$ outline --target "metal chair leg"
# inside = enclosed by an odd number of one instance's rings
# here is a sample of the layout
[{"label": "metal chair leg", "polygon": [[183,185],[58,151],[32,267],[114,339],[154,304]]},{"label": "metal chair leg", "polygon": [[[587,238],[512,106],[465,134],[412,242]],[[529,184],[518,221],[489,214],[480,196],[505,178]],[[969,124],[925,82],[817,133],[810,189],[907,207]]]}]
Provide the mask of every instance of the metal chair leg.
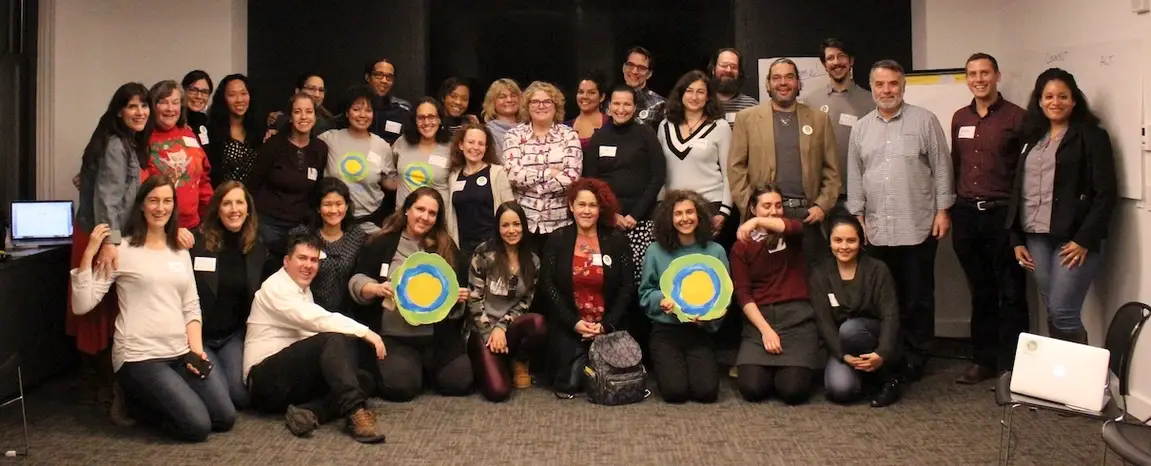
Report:
[{"label": "metal chair leg", "polygon": [[1012,445],[1012,436],[1014,415],[1014,410],[1021,405],[1013,404],[1007,407],[1007,416],[1005,446],[1004,450],[1003,465],[1008,466],[1011,464]]},{"label": "metal chair leg", "polygon": [[28,430],[27,419],[25,404],[25,395],[23,390],[22,375],[22,369],[17,366],[18,382],[21,405],[21,410],[23,426],[25,446],[22,456],[27,457],[30,450],[30,446]]}]

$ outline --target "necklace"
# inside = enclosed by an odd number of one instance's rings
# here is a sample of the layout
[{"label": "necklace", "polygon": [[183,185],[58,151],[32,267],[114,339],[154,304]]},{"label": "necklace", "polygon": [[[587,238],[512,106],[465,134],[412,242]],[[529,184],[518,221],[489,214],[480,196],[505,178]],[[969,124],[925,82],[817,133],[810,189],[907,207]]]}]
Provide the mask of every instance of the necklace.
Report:
[{"label": "necklace", "polygon": [[786,118],[780,117],[777,114],[777,117],[781,124],[785,126],[789,126],[791,121],[793,120],[795,116],[795,112],[790,112]]}]

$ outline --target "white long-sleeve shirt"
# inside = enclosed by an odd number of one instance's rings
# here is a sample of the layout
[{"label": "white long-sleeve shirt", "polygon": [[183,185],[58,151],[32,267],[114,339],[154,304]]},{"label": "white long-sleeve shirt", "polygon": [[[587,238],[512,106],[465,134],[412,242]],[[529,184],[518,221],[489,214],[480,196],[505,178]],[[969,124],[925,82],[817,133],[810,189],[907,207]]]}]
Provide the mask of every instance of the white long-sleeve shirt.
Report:
[{"label": "white long-sleeve shirt", "polygon": [[310,288],[300,288],[282,267],[264,282],[255,295],[247,323],[247,332],[244,346],[243,375],[245,381],[252,367],[294,343],[320,333],[331,332],[363,337],[369,331],[367,327],[344,315],[330,312],[315,303]]},{"label": "white long-sleeve shirt", "polygon": [[126,237],[118,247],[119,266],[110,279],[96,279],[90,269],[80,272],[78,268],[71,271],[73,313],[85,314],[95,308],[114,283],[116,287],[119,312],[116,318],[112,350],[113,369],[117,372],[124,363],[182,356],[190,351],[186,327],[189,322],[201,320],[201,311],[190,256],[187,250],[155,249],[129,246]]}]

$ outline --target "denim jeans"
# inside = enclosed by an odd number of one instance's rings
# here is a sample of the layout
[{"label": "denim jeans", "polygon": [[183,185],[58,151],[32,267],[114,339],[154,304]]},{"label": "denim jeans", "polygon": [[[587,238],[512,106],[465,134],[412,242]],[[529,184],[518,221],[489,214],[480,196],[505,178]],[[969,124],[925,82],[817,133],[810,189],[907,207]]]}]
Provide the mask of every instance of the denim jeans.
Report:
[{"label": "denim jeans", "polygon": [[[863,378],[867,373],[859,371],[850,366],[837,355],[833,355],[829,360],[825,369],[825,387],[828,397],[833,401],[843,403],[849,402],[859,398],[863,392]],[[877,348],[879,343],[880,321],[872,318],[849,318],[842,323],[839,328],[839,338],[844,352],[854,356],[871,353]],[[895,361],[884,361],[885,365]]]},{"label": "denim jeans", "polygon": [[1027,234],[1025,240],[1026,246],[1035,264],[1036,269],[1034,273],[1039,291],[1047,308],[1048,320],[1054,328],[1064,332],[1075,332],[1083,330],[1081,315],[1082,306],[1091,282],[1098,272],[1103,258],[1103,244],[1096,250],[1088,250],[1085,262],[1070,269],[1061,264],[1059,253],[1065,243],[1056,241],[1046,234]]},{"label": "denim jeans", "polygon": [[125,363],[116,373],[117,380],[130,400],[141,404],[143,408],[156,413],[162,428],[179,440],[198,442],[206,440],[211,431],[221,432],[231,430],[236,419],[236,410],[229,398],[223,375],[214,370],[204,379],[189,372],[181,358],[169,358]]},{"label": "denim jeans", "polygon": [[250,402],[250,397],[243,379],[243,353],[245,337],[245,328],[241,329],[229,336],[213,340],[205,338],[204,347],[209,359],[214,365],[213,373],[218,372],[222,375],[231,400],[237,411],[246,408]]}]

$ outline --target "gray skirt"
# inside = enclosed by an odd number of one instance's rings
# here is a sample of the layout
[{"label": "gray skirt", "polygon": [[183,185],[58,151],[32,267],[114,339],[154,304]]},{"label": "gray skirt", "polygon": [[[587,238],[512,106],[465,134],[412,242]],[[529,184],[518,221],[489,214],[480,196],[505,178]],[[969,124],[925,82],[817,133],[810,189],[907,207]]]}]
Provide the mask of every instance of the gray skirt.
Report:
[{"label": "gray skirt", "polygon": [[755,326],[746,321],[742,333],[741,343],[736,360],[736,365],[783,366],[805,367],[815,369],[822,367],[826,359],[818,334],[813,309],[807,299],[770,305],[760,305],[758,310],[775,332],[779,335],[782,352],[778,354],[771,354],[767,352],[762,341],[762,334]]}]

